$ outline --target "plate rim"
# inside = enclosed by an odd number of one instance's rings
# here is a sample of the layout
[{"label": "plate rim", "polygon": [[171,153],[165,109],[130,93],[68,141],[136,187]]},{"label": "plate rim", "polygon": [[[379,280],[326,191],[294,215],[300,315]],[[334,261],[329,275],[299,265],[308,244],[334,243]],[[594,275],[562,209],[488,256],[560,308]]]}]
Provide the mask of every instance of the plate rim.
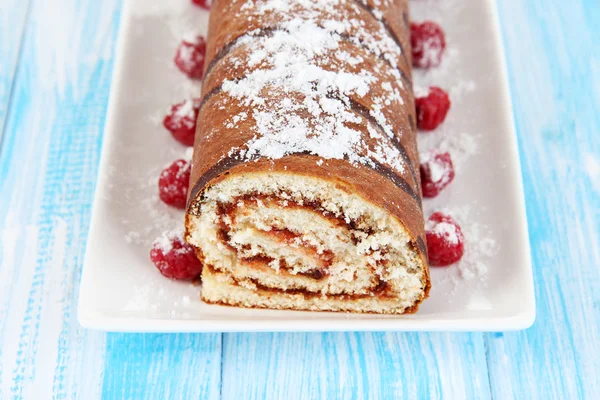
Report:
[{"label": "plate rim", "polygon": [[77,317],[80,325],[85,328],[110,332],[165,333],[220,332],[303,332],[352,331],[356,332],[389,331],[474,332],[514,331],[530,328],[536,319],[536,303],[532,261],[522,168],[517,136],[517,130],[508,74],[506,55],[496,0],[487,0],[486,4],[490,12],[496,57],[500,67],[500,94],[502,98],[502,110],[508,126],[507,139],[514,170],[512,174],[514,194],[518,199],[515,213],[520,221],[517,232],[522,238],[522,255],[525,271],[526,287],[521,308],[511,315],[498,317],[442,319],[408,319],[400,315],[396,318],[366,320],[359,318],[347,319],[319,320],[308,318],[283,319],[262,317],[240,320],[233,317],[229,319],[173,319],[109,316],[91,307],[92,301],[87,297],[85,288],[91,284],[89,275],[90,249],[95,237],[96,226],[100,223],[98,210],[102,191],[106,184],[108,168],[108,152],[115,138],[116,110],[116,99],[120,96],[124,70],[123,63],[127,39],[124,34],[129,30],[132,19],[131,2],[124,2],[121,12],[118,36],[115,48],[112,77],[100,155],[100,164],[98,170],[79,291]]}]

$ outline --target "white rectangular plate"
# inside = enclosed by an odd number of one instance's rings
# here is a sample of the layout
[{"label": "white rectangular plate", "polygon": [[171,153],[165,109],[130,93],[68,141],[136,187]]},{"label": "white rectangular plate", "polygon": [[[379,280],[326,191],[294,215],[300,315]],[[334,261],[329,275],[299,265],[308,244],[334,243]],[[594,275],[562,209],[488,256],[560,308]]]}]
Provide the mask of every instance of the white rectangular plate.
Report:
[{"label": "white rectangular plate", "polygon": [[158,200],[156,182],[162,167],[185,154],[185,149],[174,141],[159,123],[168,106],[192,95],[199,95],[199,85],[189,82],[173,65],[173,55],[181,38],[192,33],[205,33],[209,13],[193,7],[189,0],[129,0],[124,7],[97,188],[79,299],[79,321],[86,327],[111,331],[197,332],[204,331],[371,331],[375,330],[484,331],[523,329],[533,324],[535,309],[530,254],[519,160],[496,8],[493,0],[469,0],[454,2],[429,0],[411,1],[413,21],[431,19],[440,23],[446,31],[448,45],[442,67],[428,72],[414,71],[417,86],[436,85],[447,89],[452,99],[452,107],[446,122],[436,132],[419,134],[419,148],[440,147],[451,151],[456,167],[456,179],[437,199],[424,201],[426,215],[443,208],[461,222],[466,238],[466,254],[460,264],[445,268],[432,268],[432,294],[415,315],[391,316],[239,309],[205,304],[200,301],[199,287],[162,278],[149,259],[149,249],[155,237],[183,222],[183,213],[170,209]]}]

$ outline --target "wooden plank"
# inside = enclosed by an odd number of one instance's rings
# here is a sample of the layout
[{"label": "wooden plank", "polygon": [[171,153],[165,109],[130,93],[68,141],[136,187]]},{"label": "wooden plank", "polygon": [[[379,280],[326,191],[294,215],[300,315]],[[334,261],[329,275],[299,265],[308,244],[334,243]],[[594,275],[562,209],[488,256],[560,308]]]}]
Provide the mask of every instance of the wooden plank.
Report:
[{"label": "wooden plank", "polygon": [[[102,134],[112,70],[112,55],[117,32],[121,1],[57,0],[49,3],[39,0],[32,3],[10,109],[8,114],[4,140],[0,155],[0,228],[2,235],[0,278],[0,398],[76,398],[92,399],[134,387],[136,381],[109,379],[115,375],[105,374],[105,358],[112,363],[120,356],[126,356],[125,368],[143,360],[146,371],[161,371],[174,360],[200,366],[190,369],[200,388],[188,393],[218,393],[219,379],[214,377],[220,363],[220,334],[194,338],[150,336],[140,341],[139,336],[109,336],[108,343],[104,333],[83,330],[77,323],[76,308],[81,268],[97,171]],[[186,358],[175,350],[168,356],[151,357],[180,345],[189,347]],[[173,376],[174,388],[182,376]],[[103,385],[106,380],[110,385],[103,394]],[[11,33],[7,39],[15,38],[19,34]],[[202,362],[212,367],[208,372]],[[211,350],[202,349],[202,342]]]},{"label": "wooden plank", "polygon": [[[0,0],[0,55],[0,110],[0,152],[2,147],[2,140],[6,116],[9,106],[16,68],[21,47],[23,33],[25,28],[26,18],[29,2],[17,0]],[[8,288],[14,283],[3,278],[13,276],[14,240],[16,231],[0,230],[0,338],[2,338],[3,327],[8,311],[9,301]],[[2,381],[2,363],[0,363],[0,384]],[[0,351],[0,360],[2,354]],[[0,208],[0,216],[2,212]]]},{"label": "wooden plank", "polygon": [[112,66],[109,60],[115,37],[119,2],[114,0],[97,4],[91,1],[60,0],[51,2],[32,1],[7,118],[0,158],[0,226],[3,250],[1,276],[0,307],[5,315],[0,320],[0,398],[72,398],[76,395],[92,399],[100,395],[105,339],[102,333],[85,331],[78,326],[75,313],[82,260],[97,166],[100,137],[106,105]]},{"label": "wooden plank", "polygon": [[10,99],[16,68],[21,47],[23,32],[24,32],[29,1],[15,0],[0,0],[0,107],[0,147],[1,149],[3,127],[4,129],[6,115]]},{"label": "wooden plank", "polygon": [[225,334],[223,346],[222,399],[235,399],[390,399],[394,398],[403,399],[485,399],[490,397],[483,341],[480,334],[363,333],[291,334],[287,333],[265,334]]},{"label": "wooden plank", "polygon": [[508,56],[509,71],[520,144],[534,262],[537,304],[537,320],[533,328],[525,332],[487,335],[488,359],[493,398],[498,399],[526,398],[531,399],[591,399],[600,397],[600,290],[600,142],[598,134],[600,130],[600,8],[598,1],[524,0],[498,1]]},{"label": "wooden plank", "polygon": [[107,338],[107,348],[104,369],[103,399],[218,399],[220,395],[221,334],[109,334]]}]

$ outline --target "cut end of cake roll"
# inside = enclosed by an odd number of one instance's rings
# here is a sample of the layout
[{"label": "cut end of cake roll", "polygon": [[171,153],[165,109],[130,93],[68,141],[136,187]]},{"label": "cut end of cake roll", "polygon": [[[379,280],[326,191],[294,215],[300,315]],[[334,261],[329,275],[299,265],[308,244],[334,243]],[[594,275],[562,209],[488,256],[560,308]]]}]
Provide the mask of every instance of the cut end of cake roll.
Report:
[{"label": "cut end of cake roll", "polygon": [[204,262],[202,299],[209,303],[255,308],[395,314],[416,312],[418,306],[428,295],[429,279],[425,256],[407,229],[394,214],[364,197],[340,180],[326,180],[295,172],[270,170],[228,174],[205,187],[191,202],[186,219],[187,241],[197,249],[198,256]]},{"label": "cut end of cake roll", "polygon": [[428,294],[430,284],[427,263],[411,74],[408,1],[343,0],[280,1],[262,0],[253,2],[216,1],[211,10],[205,73],[194,150],[186,224],[186,240],[195,247],[203,265],[202,300],[211,303],[256,308],[396,314],[414,312]]}]

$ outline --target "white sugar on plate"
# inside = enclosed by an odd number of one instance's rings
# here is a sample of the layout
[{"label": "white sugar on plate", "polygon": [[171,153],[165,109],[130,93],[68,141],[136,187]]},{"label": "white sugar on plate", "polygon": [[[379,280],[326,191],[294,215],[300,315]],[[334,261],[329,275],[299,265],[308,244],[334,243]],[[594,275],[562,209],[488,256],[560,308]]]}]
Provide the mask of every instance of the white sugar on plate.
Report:
[{"label": "white sugar on plate", "polygon": [[183,155],[182,158],[183,159],[190,162],[192,161],[194,152],[194,148],[192,147],[187,147],[185,150]]},{"label": "white sugar on plate", "polygon": [[440,42],[438,38],[430,38],[422,42],[421,46],[422,56],[420,62],[424,65],[435,65],[442,55],[444,51]]},{"label": "white sugar on plate", "polygon": [[[457,263],[448,267],[439,268],[437,267],[431,267],[442,272],[443,277],[439,281],[439,287],[445,290],[449,290],[448,295],[450,301],[458,287],[476,292],[476,289],[486,287],[488,282],[490,262],[498,252],[497,244],[489,229],[477,221],[476,211],[469,204],[457,207],[449,207],[436,210],[451,216],[458,224],[461,228],[464,238],[464,254],[461,260]],[[465,281],[471,284],[467,287],[463,286]],[[441,230],[445,232],[445,228],[442,227]]]},{"label": "white sugar on plate", "polygon": [[429,164],[430,168],[430,178],[433,184],[434,183],[438,183],[442,181],[443,179],[449,175],[448,172],[449,172],[444,166],[437,162],[433,161]]},{"label": "white sugar on plate", "polygon": [[439,183],[443,182],[445,183],[450,180],[451,174],[450,176],[451,171],[450,167],[442,160],[436,157],[436,155],[442,153],[446,152],[446,150],[436,148],[429,151],[420,151],[420,161],[421,165],[426,165],[429,169],[429,179],[434,183]]},{"label": "white sugar on plate", "polygon": [[420,86],[419,86],[415,84],[413,90],[414,95],[415,99],[418,98],[428,97],[430,90],[429,86],[424,86],[426,87]]},{"label": "white sugar on plate", "polygon": [[173,241],[176,240],[183,241],[183,228],[174,230],[162,232],[164,233],[154,241],[154,247],[160,250],[164,253],[170,252],[173,248]]},{"label": "white sugar on plate", "polygon": [[[142,210],[146,216],[145,225],[135,225],[128,220],[121,220],[124,227],[128,230],[125,236],[125,240],[129,243],[143,247],[149,251],[157,238],[162,236],[164,241],[165,233],[176,231],[182,232],[183,227],[184,213],[182,210],[176,209],[165,204],[161,201],[158,195],[158,181],[162,168],[149,170],[146,179],[139,179],[139,184],[135,187],[125,189],[125,196],[131,204],[135,204],[138,209]],[[163,247],[168,248],[166,242],[162,241]],[[185,159],[183,154],[181,158]]]},{"label": "white sugar on plate", "polygon": [[[445,222],[436,223],[432,228],[428,226],[427,230],[432,232],[437,235],[442,236],[448,242],[452,244],[457,244],[459,241],[459,234],[455,225]],[[432,221],[428,221],[428,224]]]},{"label": "white sugar on plate", "polygon": [[[138,19],[158,19],[162,21],[168,29],[171,34],[167,37],[163,37],[162,40],[167,40],[174,45],[178,44],[182,39],[192,39],[199,35],[206,36],[208,26],[209,12],[200,7],[193,5],[190,0],[131,0],[126,3],[131,11],[133,16]],[[145,36],[151,36],[153,32],[147,32],[144,30],[139,30],[136,35]],[[144,23],[137,26],[144,26]]]},{"label": "white sugar on plate", "polygon": [[[402,104],[399,92],[390,84],[382,84],[367,70],[353,73],[325,68],[320,63],[317,57],[340,48],[341,34],[351,29],[358,30],[364,37],[369,36],[364,29],[352,26],[352,21],[330,23],[318,25],[314,19],[321,8],[332,13],[334,8],[326,2],[318,2],[305,9],[300,8],[301,17],[290,18],[282,13],[281,29],[253,44],[253,51],[247,65],[264,64],[260,69],[248,71],[241,80],[223,82],[222,90],[253,108],[251,116],[255,121],[256,136],[247,143],[248,150],[243,155],[248,160],[263,157],[275,159],[291,154],[306,152],[328,159],[347,159],[355,163],[372,164],[371,157],[378,162],[390,165],[400,173],[404,171],[401,153],[390,143],[381,140],[372,150],[362,137],[362,131],[349,128],[349,124],[360,124],[362,118],[348,109],[350,95],[362,97],[369,93],[373,84],[379,84],[386,93],[386,98],[375,98],[371,116],[376,119],[387,135],[395,135],[382,112],[383,105],[389,106],[393,100]],[[260,2],[257,12],[272,11],[282,12],[296,6],[295,2]],[[306,111],[312,115],[312,121],[299,116]],[[264,90],[269,89],[274,91],[273,95],[265,97]],[[226,125],[233,129],[236,123],[235,118]],[[388,50],[378,42],[380,54]],[[244,42],[252,38],[252,32]]]},{"label": "white sugar on plate", "polygon": [[[443,21],[448,19],[444,15],[457,12],[463,6],[460,1],[453,0],[443,1],[425,0],[417,6],[411,6],[412,20],[419,21],[430,20],[438,22],[442,21],[441,25],[445,32],[447,46],[439,68],[414,69],[415,97],[426,97],[429,87],[436,86],[448,92],[452,104],[445,122],[432,132],[419,132],[418,143],[423,163],[433,149],[450,154],[456,174],[455,180],[459,181],[478,152],[481,132],[473,133],[468,131],[469,121],[454,121],[457,115],[466,115],[463,111],[470,103],[470,96],[477,92],[478,86],[470,72],[461,67],[461,55],[452,35],[453,31],[444,26]],[[451,205],[445,204],[439,209],[439,200],[424,199],[424,206],[426,213],[425,217],[436,211],[441,211],[455,219],[461,228],[465,242],[465,252],[462,259],[456,264],[446,268],[432,268],[442,275],[438,282],[439,290],[448,290],[449,300],[453,298],[453,290],[464,289],[466,281],[470,283],[466,289],[476,293],[476,289],[487,285],[490,262],[498,250],[490,230],[478,222],[478,210],[473,204]],[[440,178],[443,170],[430,163],[432,178]],[[447,187],[445,191],[459,190],[454,182]]]},{"label": "white sugar on plate", "polygon": [[183,103],[181,107],[176,111],[175,115],[180,118],[189,118],[193,119],[194,115],[194,104],[193,100],[187,99],[183,102]]},{"label": "white sugar on plate", "polygon": [[473,156],[477,154],[478,148],[478,136],[462,132],[453,132],[449,129],[445,127],[440,127],[437,134],[425,133],[419,134],[418,139],[419,147],[421,154],[426,154],[431,150],[438,150],[441,152],[448,152],[451,156],[454,167],[458,173]]},{"label": "white sugar on plate", "polygon": [[486,285],[489,271],[489,261],[498,252],[496,241],[485,231],[483,226],[471,220],[463,221],[463,231],[465,238],[465,254],[462,259],[458,264],[458,269],[462,278],[468,280],[475,280],[484,286]]},{"label": "white sugar on plate", "polygon": [[188,46],[181,46],[178,50],[178,56],[181,61],[183,64],[187,69],[191,69],[195,67],[196,63],[192,58],[192,56],[195,51],[194,47]]}]

